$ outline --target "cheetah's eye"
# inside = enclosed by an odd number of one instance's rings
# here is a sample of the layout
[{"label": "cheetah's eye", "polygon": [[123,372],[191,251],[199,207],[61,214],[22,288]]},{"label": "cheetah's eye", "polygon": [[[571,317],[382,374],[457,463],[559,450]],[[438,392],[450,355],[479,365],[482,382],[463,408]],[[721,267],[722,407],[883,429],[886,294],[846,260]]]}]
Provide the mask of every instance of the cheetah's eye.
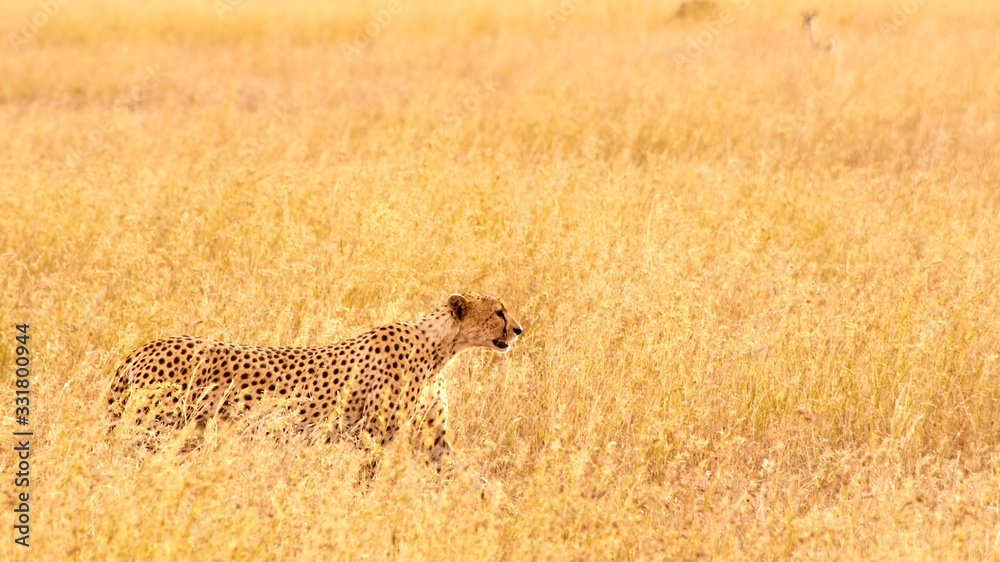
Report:
[{"label": "cheetah's eye", "polygon": [[502,310],[501,311],[497,311],[496,315],[502,319],[504,319],[504,314]]}]

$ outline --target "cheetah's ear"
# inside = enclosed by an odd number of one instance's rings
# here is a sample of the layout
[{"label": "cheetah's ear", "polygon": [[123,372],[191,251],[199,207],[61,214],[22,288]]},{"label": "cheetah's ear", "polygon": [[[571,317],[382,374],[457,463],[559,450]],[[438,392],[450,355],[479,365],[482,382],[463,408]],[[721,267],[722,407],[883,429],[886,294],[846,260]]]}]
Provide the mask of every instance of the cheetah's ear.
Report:
[{"label": "cheetah's ear", "polygon": [[448,299],[448,307],[457,320],[462,320],[467,312],[468,301],[465,297],[459,294],[453,294]]}]

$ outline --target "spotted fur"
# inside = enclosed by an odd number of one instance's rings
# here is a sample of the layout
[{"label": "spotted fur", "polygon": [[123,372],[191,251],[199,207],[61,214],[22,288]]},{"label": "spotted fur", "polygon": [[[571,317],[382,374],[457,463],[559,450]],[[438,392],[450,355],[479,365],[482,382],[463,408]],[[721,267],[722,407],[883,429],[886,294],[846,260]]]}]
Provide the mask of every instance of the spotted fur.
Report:
[{"label": "spotted fur", "polygon": [[157,384],[165,389],[160,403],[166,406],[159,419],[174,426],[192,422],[203,423],[212,416],[229,418],[251,409],[253,404],[266,397],[287,398],[299,428],[318,426],[333,417],[336,427],[346,428],[357,436],[361,431],[383,445],[391,441],[404,423],[411,420],[426,439],[432,461],[439,462],[451,449],[447,433],[447,404],[442,369],[459,352],[477,346],[504,353],[523,331],[498,298],[468,293],[450,296],[446,304],[419,320],[382,326],[343,342],[317,347],[266,347],[242,345],[186,336],[155,340],[130,354],[116,372],[108,403],[114,414],[120,416],[130,392]]}]

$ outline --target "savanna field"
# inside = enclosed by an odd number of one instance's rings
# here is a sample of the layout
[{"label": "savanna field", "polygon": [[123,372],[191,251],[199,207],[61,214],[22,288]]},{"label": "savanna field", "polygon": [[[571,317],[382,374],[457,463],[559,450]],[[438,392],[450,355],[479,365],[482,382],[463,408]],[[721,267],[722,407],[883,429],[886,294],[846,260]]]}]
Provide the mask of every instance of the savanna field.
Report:
[{"label": "savanna field", "polygon": [[[3,560],[651,560],[656,559],[999,560],[1000,550],[1000,5],[991,1],[573,1],[402,0],[316,5],[307,1],[52,2],[0,1],[0,450]],[[131,350],[154,338],[184,334],[259,345],[326,345],[386,323],[417,318],[467,289],[500,296],[526,330],[506,356],[476,349],[459,356],[445,371],[455,452],[439,472],[401,438],[390,445],[373,480],[358,477],[366,455],[347,443],[324,444],[292,431],[280,412],[209,425],[192,451],[189,431],[151,437],[138,430],[108,435],[106,400],[114,369]],[[19,323],[29,323],[30,413],[27,427],[15,423]],[[31,430],[30,487],[14,486],[19,461],[13,431]],[[16,493],[30,491],[30,548],[15,543]],[[812,41],[800,13],[817,9]]]}]

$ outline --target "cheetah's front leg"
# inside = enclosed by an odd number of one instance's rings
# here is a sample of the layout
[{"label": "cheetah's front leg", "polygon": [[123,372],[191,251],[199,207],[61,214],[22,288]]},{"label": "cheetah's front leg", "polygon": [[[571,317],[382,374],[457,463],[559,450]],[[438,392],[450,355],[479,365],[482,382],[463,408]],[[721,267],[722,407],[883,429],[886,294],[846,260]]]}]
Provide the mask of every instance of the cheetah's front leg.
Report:
[{"label": "cheetah's front leg", "polygon": [[453,450],[448,440],[447,431],[447,398],[444,386],[443,379],[439,378],[430,390],[430,394],[421,425],[421,437],[425,447],[429,449],[430,460],[438,465],[444,456]]}]

